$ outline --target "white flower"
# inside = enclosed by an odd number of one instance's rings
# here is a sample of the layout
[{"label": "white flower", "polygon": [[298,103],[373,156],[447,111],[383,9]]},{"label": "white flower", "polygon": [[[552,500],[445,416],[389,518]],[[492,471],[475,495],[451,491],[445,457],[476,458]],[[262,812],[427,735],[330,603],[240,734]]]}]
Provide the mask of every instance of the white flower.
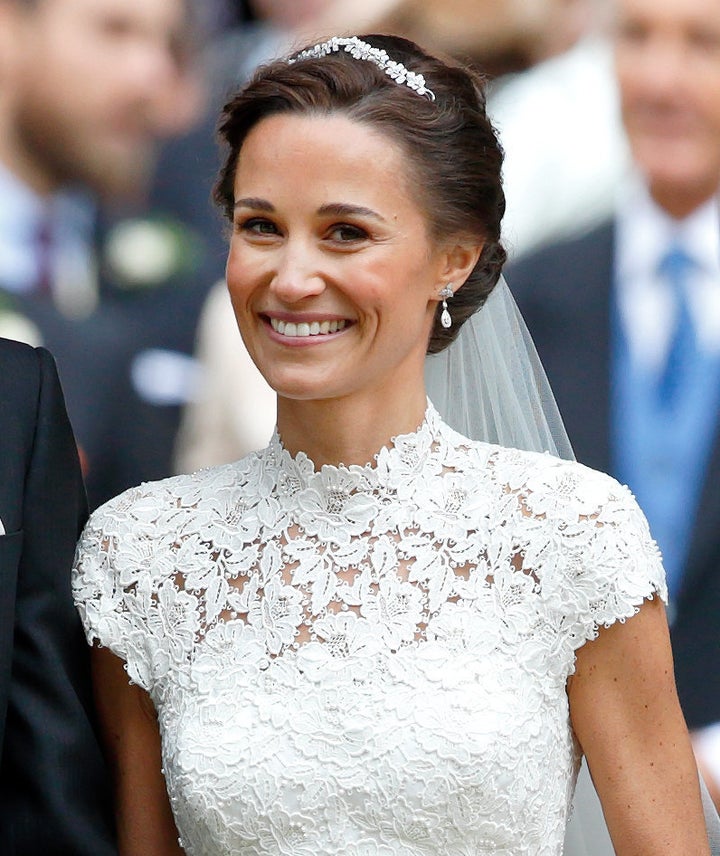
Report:
[{"label": "white flower", "polygon": [[424,596],[418,587],[406,582],[400,582],[396,579],[385,578],[380,580],[377,591],[369,591],[364,599],[362,613],[381,634],[384,642],[391,650],[396,650],[404,643],[412,642],[418,634],[418,626],[423,622]]},{"label": "white flower", "polygon": [[279,654],[283,647],[290,645],[294,641],[303,618],[302,593],[276,578],[266,583],[261,594],[256,587],[254,593],[252,581],[247,581],[246,587],[250,596],[248,603],[248,623],[264,632],[267,649],[272,654]]},{"label": "white flower", "polygon": [[360,535],[368,531],[378,509],[378,499],[373,493],[356,490],[358,483],[357,474],[341,468],[324,467],[322,471],[310,477],[307,488],[297,494],[298,512],[298,523],[309,537],[315,536],[322,540],[338,544],[348,543],[352,537]]},{"label": "white flower", "polygon": [[171,578],[161,584],[157,592],[157,606],[150,611],[148,623],[149,629],[155,636],[175,649],[176,655],[185,656],[192,650],[199,627],[199,602],[196,596],[177,588]]},{"label": "white flower", "polygon": [[483,525],[493,509],[489,493],[477,484],[477,480],[464,474],[446,473],[443,477],[433,482],[432,490],[425,488],[415,500],[418,507],[416,518],[421,531],[436,533],[438,538],[448,539],[454,542],[460,542],[467,537],[467,533]]},{"label": "white flower", "polygon": [[204,638],[199,645],[191,667],[191,673],[200,693],[210,693],[223,686],[236,687],[257,681],[260,669],[268,664],[268,659],[263,637],[256,628],[250,626],[242,620],[222,621],[208,630]]},{"label": "white flower", "polygon": [[353,610],[335,614],[331,614],[314,622],[313,629],[320,641],[307,643],[298,650],[298,666],[312,681],[329,679],[333,674],[348,677],[364,678],[375,665],[375,658],[381,647],[380,640],[367,620],[359,617]]}]

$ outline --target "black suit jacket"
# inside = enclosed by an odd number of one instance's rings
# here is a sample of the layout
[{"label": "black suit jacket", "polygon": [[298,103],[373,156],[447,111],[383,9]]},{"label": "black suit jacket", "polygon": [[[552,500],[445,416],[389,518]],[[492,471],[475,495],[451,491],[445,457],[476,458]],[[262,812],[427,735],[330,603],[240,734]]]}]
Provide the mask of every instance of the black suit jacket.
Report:
[{"label": "black suit jacket", "polygon": [[[610,418],[610,334],[614,247],[614,223],[607,223],[584,236],[542,249],[508,268],[507,280],[520,306],[546,370],[578,460],[594,468],[611,473]],[[693,729],[720,720],[720,525],[720,420],[705,479],[671,631],[678,692],[688,724]]]},{"label": "black suit jacket", "polygon": [[0,536],[0,849],[1,856],[109,856],[114,853],[109,784],[93,725],[88,650],[71,596],[70,574],[75,544],[87,512],[77,453],[53,359],[47,351],[0,339],[0,516],[6,533]]}]

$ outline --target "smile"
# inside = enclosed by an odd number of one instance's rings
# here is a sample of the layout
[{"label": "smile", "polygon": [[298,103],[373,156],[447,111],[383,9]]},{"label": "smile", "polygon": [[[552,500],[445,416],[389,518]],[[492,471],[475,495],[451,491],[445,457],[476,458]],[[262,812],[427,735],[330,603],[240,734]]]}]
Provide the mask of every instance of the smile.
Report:
[{"label": "smile", "polygon": [[272,329],[281,335],[288,337],[297,338],[325,335],[338,332],[344,329],[346,325],[346,320],[302,322],[298,323],[288,322],[271,317],[270,322]]}]

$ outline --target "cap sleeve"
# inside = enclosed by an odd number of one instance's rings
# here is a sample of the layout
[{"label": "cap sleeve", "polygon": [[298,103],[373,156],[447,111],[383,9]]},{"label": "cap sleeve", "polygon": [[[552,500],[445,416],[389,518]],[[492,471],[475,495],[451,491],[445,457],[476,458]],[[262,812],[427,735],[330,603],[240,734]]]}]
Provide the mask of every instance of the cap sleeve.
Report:
[{"label": "cap sleeve", "polygon": [[561,525],[561,573],[559,577],[561,589],[557,594],[569,631],[569,640],[574,650],[597,636],[599,629],[630,618],[638,612],[644,600],[657,595],[667,604],[667,590],[660,552],[650,533],[647,521],[630,490],[607,475],[574,464],[580,471],[573,511]]},{"label": "cap sleeve", "polygon": [[151,510],[158,507],[146,485],[124,493],[104,505],[91,515],[77,547],[73,572],[73,595],[82,620],[88,642],[106,647],[125,662],[130,679],[150,693],[167,667],[160,636],[154,633],[152,617],[162,568]]}]

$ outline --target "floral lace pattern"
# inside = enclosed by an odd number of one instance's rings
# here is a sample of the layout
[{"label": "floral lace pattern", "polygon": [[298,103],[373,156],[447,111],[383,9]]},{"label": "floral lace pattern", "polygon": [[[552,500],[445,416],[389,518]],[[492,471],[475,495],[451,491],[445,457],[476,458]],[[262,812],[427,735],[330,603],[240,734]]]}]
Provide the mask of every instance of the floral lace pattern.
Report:
[{"label": "floral lace pattern", "polygon": [[150,693],[158,712],[167,785],[182,844],[191,856],[312,856],[338,854],[361,856],[548,856],[560,854],[580,754],[569,723],[566,680],[574,670],[575,650],[604,626],[635,615],[644,598],[666,595],[662,566],[645,521],[630,493],[609,477],[555,458],[467,441],[444,425],[430,405],[423,426],[381,450],[372,465],[320,468],[302,454],[292,458],[276,436],[267,449],[232,464],[131,489],[93,514],[78,549],[73,589],[89,640],[97,640],[125,660],[130,678]]}]

